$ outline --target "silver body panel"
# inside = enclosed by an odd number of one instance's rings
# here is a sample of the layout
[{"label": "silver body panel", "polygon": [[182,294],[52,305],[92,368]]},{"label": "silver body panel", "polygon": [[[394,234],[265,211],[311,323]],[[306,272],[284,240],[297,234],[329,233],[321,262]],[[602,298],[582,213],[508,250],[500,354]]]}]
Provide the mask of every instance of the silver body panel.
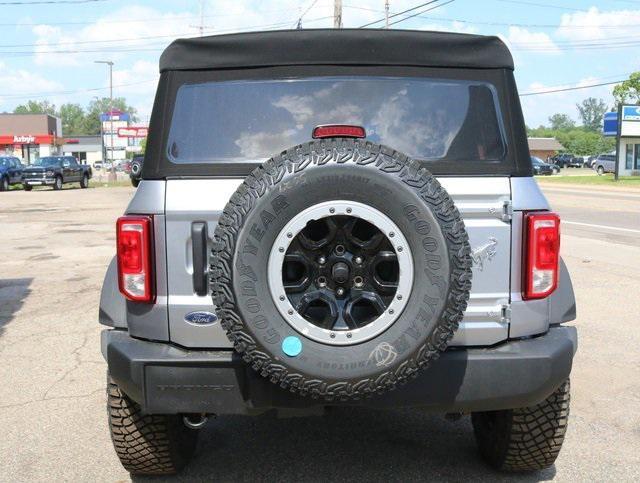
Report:
[{"label": "silver body panel", "polygon": [[[490,346],[510,338],[526,337],[546,332],[551,324],[575,319],[575,304],[570,280],[566,267],[562,267],[558,295],[535,301],[523,301],[521,295],[522,211],[550,209],[534,178],[485,177],[443,177],[439,180],[452,197],[463,217],[469,236],[474,260],[472,288],[467,310],[450,346]],[[154,214],[156,267],[157,304],[146,308],[130,302],[126,303],[126,323],[132,335],[153,340],[167,340],[185,347],[230,349],[231,345],[219,322],[200,326],[187,321],[188,314],[195,312],[216,312],[209,295],[198,296],[194,291],[191,229],[193,222],[205,222],[210,246],[216,225],[224,207],[243,179],[217,179],[142,181],[126,212]],[[109,267],[101,300],[101,323],[118,327],[125,325],[116,319],[122,317],[124,300],[117,290],[117,278],[114,267]]]}]

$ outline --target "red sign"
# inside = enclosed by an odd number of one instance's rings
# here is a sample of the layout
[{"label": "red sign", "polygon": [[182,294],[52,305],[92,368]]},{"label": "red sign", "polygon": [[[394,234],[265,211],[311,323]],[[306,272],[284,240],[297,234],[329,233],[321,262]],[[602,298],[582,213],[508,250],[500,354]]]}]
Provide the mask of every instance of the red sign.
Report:
[{"label": "red sign", "polygon": [[0,145],[7,145],[44,144],[53,144],[54,140],[54,135],[35,135],[27,134],[25,135],[0,135]]},{"label": "red sign", "polygon": [[128,127],[124,128],[118,128],[117,133],[118,137],[125,138],[123,137],[143,138],[147,137],[148,133],[148,127]]}]

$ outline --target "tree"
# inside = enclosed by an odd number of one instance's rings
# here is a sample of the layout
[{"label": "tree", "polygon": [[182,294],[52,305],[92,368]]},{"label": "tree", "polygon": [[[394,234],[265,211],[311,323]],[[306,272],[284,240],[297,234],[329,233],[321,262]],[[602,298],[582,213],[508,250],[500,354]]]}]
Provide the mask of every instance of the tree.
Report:
[{"label": "tree", "polygon": [[84,134],[85,130],[85,123],[86,121],[84,109],[78,104],[67,103],[60,106],[59,114],[62,121],[62,131],[65,136],[72,135],[77,135]]},{"label": "tree", "polygon": [[629,79],[615,86],[613,90],[613,95],[617,105],[619,103],[625,104],[630,103],[638,103],[640,100],[640,72],[635,72],[630,75]]},{"label": "tree", "polygon": [[575,121],[568,116],[567,114],[563,114],[557,113],[548,118],[551,125],[551,130],[569,130],[575,128]]},{"label": "tree", "polygon": [[[89,105],[86,112],[84,127],[85,134],[96,135],[100,133],[100,114],[104,113],[109,111],[110,102],[109,98],[95,98]],[[137,110],[126,103],[126,98],[118,97],[113,99],[112,107],[114,109],[129,113],[133,122],[137,122]]]},{"label": "tree", "polygon": [[583,100],[582,103],[576,105],[584,127],[590,131],[599,131],[602,127],[603,119],[604,115],[607,110],[607,106],[603,100],[590,97]]},{"label": "tree", "polygon": [[29,100],[26,105],[19,105],[14,109],[14,113],[19,114],[43,114],[56,115],[56,110],[55,106],[48,101],[37,101]]}]

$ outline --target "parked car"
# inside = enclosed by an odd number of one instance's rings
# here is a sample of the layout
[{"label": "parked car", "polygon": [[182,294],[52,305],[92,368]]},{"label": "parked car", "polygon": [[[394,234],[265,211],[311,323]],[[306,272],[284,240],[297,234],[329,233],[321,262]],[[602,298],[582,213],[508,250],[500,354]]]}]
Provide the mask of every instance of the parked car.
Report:
[{"label": "parked car", "polygon": [[22,178],[23,166],[19,158],[12,156],[0,156],[0,191],[8,191],[10,186],[13,185],[21,184]]},{"label": "parked car", "polygon": [[93,162],[93,168],[97,170],[101,170],[103,167],[103,162],[100,160]]},{"label": "parked car", "polygon": [[[559,216],[551,211],[533,176],[532,165],[518,156],[528,148],[510,52],[498,37],[420,31],[312,29],[233,34],[174,41],[162,54],[142,180],[116,228],[116,256],[107,269],[100,299],[101,348],[108,365],[108,425],[120,463],[131,473],[160,475],[179,471],[195,453],[199,429],[214,415],[254,416],[269,411],[298,416],[316,414],[331,406],[394,408],[406,407],[470,416],[480,453],[489,464],[501,470],[528,471],[551,467],[560,451],[568,422],[571,365],[577,345],[576,327],[563,324],[575,318],[575,299],[569,274],[560,257]],[[422,446],[411,448],[412,458],[419,460]]]},{"label": "parked car", "polygon": [[581,160],[574,155],[569,153],[564,153],[552,157],[551,160],[552,162],[562,168],[571,167],[582,167],[583,164]]},{"label": "parked car", "polygon": [[131,161],[129,160],[123,160],[120,164],[120,170],[126,174],[130,174],[131,170]]},{"label": "parked car", "polygon": [[594,168],[598,175],[602,175],[606,173],[615,173],[616,154],[600,154],[594,163]]},{"label": "parked car", "polygon": [[551,164],[546,163],[539,158],[531,155],[531,159],[534,175],[551,175],[555,172]]},{"label": "parked car", "polygon": [[594,166],[594,164],[598,156],[597,155],[593,155],[588,157],[586,163],[585,161],[585,166],[591,168],[595,167]]},{"label": "parked car", "polygon": [[144,158],[144,156],[134,156],[131,162],[130,175],[130,179],[133,186],[136,187],[139,185]]},{"label": "parked car", "polygon": [[89,179],[93,176],[91,166],[79,164],[74,156],[47,156],[38,159],[35,163],[23,169],[23,176],[22,183],[25,191],[31,191],[34,186],[52,186],[54,190],[61,190],[64,184],[78,182],[80,183],[81,188],[88,188]]}]

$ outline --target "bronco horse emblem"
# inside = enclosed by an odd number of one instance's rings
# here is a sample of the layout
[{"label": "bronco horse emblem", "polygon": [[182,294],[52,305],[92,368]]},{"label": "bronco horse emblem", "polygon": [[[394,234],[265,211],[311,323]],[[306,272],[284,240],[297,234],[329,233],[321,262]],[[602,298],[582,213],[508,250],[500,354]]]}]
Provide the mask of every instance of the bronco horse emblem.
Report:
[{"label": "bronco horse emblem", "polygon": [[476,265],[481,272],[484,268],[484,264],[492,260],[495,256],[497,251],[496,247],[498,243],[497,239],[493,237],[489,237],[489,241],[486,243],[476,248],[472,251],[471,255],[474,265]]}]

